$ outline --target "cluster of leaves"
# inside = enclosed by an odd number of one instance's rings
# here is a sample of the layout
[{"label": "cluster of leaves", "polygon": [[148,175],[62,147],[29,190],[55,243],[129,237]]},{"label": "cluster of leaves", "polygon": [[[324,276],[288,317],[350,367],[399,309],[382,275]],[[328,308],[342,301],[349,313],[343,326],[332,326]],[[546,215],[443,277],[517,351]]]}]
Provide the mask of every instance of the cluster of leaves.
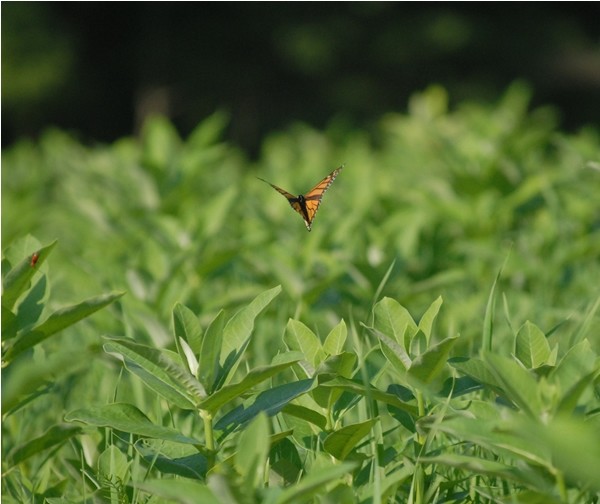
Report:
[{"label": "cluster of leaves", "polygon": [[[267,139],[257,167],[250,166],[239,152],[218,140],[226,119],[219,113],[204,121],[184,143],[162,118],[148,123],[140,144],[127,138],[109,147],[85,148],[63,133],[52,131],[37,144],[21,143],[3,155],[3,240],[11,245],[3,254],[2,334],[3,490],[8,501],[87,502],[397,502],[464,501],[587,502],[600,494],[594,467],[600,466],[598,298],[600,241],[598,205],[598,132],[590,128],[571,138],[557,132],[548,109],[527,113],[527,91],[516,84],[496,107],[465,105],[450,114],[443,89],[433,88],[411,100],[409,116],[388,115],[374,134],[332,128],[326,135],[301,127]],[[298,193],[344,160],[347,168],[329,191],[310,235],[277,193],[255,183],[254,173]],[[508,293],[501,298],[505,323],[499,324],[495,315],[500,287]],[[49,254],[61,266],[60,275],[49,282]],[[90,299],[65,308],[55,307],[76,296]],[[423,314],[417,323],[405,306]],[[21,234],[32,232],[49,246]]]}]

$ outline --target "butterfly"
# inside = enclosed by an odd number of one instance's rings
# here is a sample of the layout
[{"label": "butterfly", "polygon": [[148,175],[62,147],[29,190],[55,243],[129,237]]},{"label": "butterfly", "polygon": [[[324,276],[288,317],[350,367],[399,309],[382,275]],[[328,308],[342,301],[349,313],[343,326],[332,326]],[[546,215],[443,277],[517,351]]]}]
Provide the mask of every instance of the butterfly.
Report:
[{"label": "butterfly", "polygon": [[344,166],[343,165],[333,171],[309,191],[305,194],[296,196],[265,180],[258,177],[262,181],[270,185],[281,194],[286,197],[292,208],[302,216],[308,231],[311,231],[312,222],[318,209],[324,194],[335,179]]}]

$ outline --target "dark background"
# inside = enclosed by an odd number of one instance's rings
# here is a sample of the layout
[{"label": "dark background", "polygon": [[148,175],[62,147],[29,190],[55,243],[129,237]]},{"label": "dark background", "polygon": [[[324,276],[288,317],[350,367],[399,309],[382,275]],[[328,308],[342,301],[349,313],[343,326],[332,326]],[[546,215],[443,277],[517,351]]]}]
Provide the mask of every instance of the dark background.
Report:
[{"label": "dark background", "polygon": [[265,134],[299,120],[321,128],[335,121],[352,126],[367,127],[388,111],[404,111],[410,94],[436,82],[447,88],[453,104],[465,100],[495,100],[514,79],[523,78],[534,87],[534,104],[554,104],[559,109],[562,129],[575,129],[600,118],[600,10],[596,3],[318,3],[28,3],[2,2],[2,145],[6,147],[22,136],[34,137],[51,125],[75,131],[83,140],[108,141],[137,132],[147,114],[162,113],[170,118],[183,136],[212,111],[225,110],[231,114],[227,138],[255,155]]}]

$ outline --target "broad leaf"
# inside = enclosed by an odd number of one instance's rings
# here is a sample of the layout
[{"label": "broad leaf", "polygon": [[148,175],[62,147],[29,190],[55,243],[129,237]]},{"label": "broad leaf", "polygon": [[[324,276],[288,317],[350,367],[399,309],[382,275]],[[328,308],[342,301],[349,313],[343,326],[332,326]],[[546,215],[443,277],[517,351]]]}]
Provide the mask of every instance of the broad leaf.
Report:
[{"label": "broad leaf", "polygon": [[206,397],[206,393],[200,383],[180,364],[167,357],[166,352],[136,343],[130,340],[114,339],[107,342],[104,346],[105,351],[120,354],[125,358],[125,364],[128,370],[140,377],[147,385],[173,404],[183,409],[196,410],[196,404]]},{"label": "broad leaf", "polygon": [[228,385],[223,387],[199,403],[198,408],[214,414],[224,405],[238,398],[243,394],[250,390],[256,385],[288,368],[298,360],[293,358],[292,360],[275,365],[258,367],[252,370],[238,383]]},{"label": "broad leaf", "polygon": [[355,449],[360,440],[369,434],[373,426],[379,419],[373,418],[364,422],[345,426],[331,433],[325,438],[323,448],[329,453],[339,460],[345,460],[348,455]]},{"label": "broad leaf", "polygon": [[323,344],[323,351],[329,356],[333,355],[337,355],[342,353],[347,336],[347,328],[343,319],[330,331]]},{"label": "broad leaf", "polygon": [[423,315],[419,323],[419,330],[425,335],[428,347],[431,339],[431,333],[434,322],[438,314],[443,301],[440,295],[429,307]]},{"label": "broad leaf", "polygon": [[429,348],[423,353],[414,359],[408,371],[408,375],[413,378],[416,378],[419,382],[427,384],[432,382],[441,372],[446,366],[450,351],[458,339],[457,337],[450,337]]},{"label": "broad leaf", "polygon": [[47,258],[57,243],[56,239],[55,241],[39,249],[23,259],[13,268],[7,273],[3,280],[2,302],[2,306],[10,310],[13,308],[17,300],[29,286],[30,280]]},{"label": "broad leaf", "polygon": [[47,338],[68,327],[91,315],[121,297],[125,293],[113,293],[92,298],[78,304],[54,312],[46,321],[35,327],[29,332],[20,337],[15,343],[7,352],[4,360],[10,360],[19,354],[31,348]]},{"label": "broad leaf", "polygon": [[136,488],[148,493],[152,496],[162,498],[178,504],[223,504],[205,484],[193,480],[183,479],[157,479],[153,480],[148,480],[136,484]]},{"label": "broad leaf", "polygon": [[248,344],[254,327],[254,320],[260,313],[281,291],[281,286],[276,287],[261,293],[247,306],[234,315],[227,323],[223,330],[223,338],[220,361],[223,367],[223,378],[226,382],[232,379]]},{"label": "broad leaf", "polygon": [[295,351],[300,351],[313,369],[325,358],[325,353],[323,352],[321,343],[318,337],[305,325],[301,322],[291,319],[289,319],[284,336],[284,340],[290,350]]},{"label": "broad leaf", "polygon": [[526,370],[513,360],[499,355],[487,353],[485,357],[492,373],[504,392],[505,397],[519,407],[529,415],[534,418],[539,418],[541,411],[540,395],[538,391],[538,385],[534,377]]},{"label": "broad leaf", "polygon": [[60,425],[55,425],[48,429],[42,436],[28,441],[22,445],[18,446],[11,451],[8,457],[8,461],[11,466],[16,465],[31,457],[49,449],[54,448],[63,444],[72,437],[81,434],[81,428],[76,426]]},{"label": "broad leaf", "polygon": [[543,332],[534,324],[528,321],[519,329],[516,337],[515,346],[515,356],[529,369],[535,369],[547,363],[551,353],[547,339]]},{"label": "broad leaf", "polygon": [[65,416],[65,420],[71,422],[77,421],[98,427],[109,427],[118,430],[146,437],[187,444],[200,445],[200,441],[183,435],[175,429],[154,424],[149,420],[147,416],[134,406],[126,403],[114,403],[98,407],[86,408],[76,410],[69,413]]},{"label": "broad leaf", "polygon": [[278,413],[293,400],[312,389],[315,380],[309,379],[284,384],[267,390],[260,393],[254,398],[247,401],[247,407],[240,406],[223,416],[213,427],[217,430],[227,430],[228,432],[244,425],[262,412],[272,416]]}]

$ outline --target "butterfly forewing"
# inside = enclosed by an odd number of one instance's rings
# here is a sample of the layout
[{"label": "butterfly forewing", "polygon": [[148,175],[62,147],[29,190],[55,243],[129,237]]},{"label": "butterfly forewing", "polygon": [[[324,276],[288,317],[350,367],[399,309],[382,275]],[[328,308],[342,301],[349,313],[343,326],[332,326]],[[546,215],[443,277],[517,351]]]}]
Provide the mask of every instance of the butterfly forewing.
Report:
[{"label": "butterfly forewing", "polygon": [[310,231],[313,220],[321,202],[323,195],[335,179],[344,166],[342,165],[331,173],[312,188],[309,192],[304,195],[295,196],[263,179],[259,179],[269,184],[286,198],[294,210],[300,214],[305,222],[306,228]]}]

